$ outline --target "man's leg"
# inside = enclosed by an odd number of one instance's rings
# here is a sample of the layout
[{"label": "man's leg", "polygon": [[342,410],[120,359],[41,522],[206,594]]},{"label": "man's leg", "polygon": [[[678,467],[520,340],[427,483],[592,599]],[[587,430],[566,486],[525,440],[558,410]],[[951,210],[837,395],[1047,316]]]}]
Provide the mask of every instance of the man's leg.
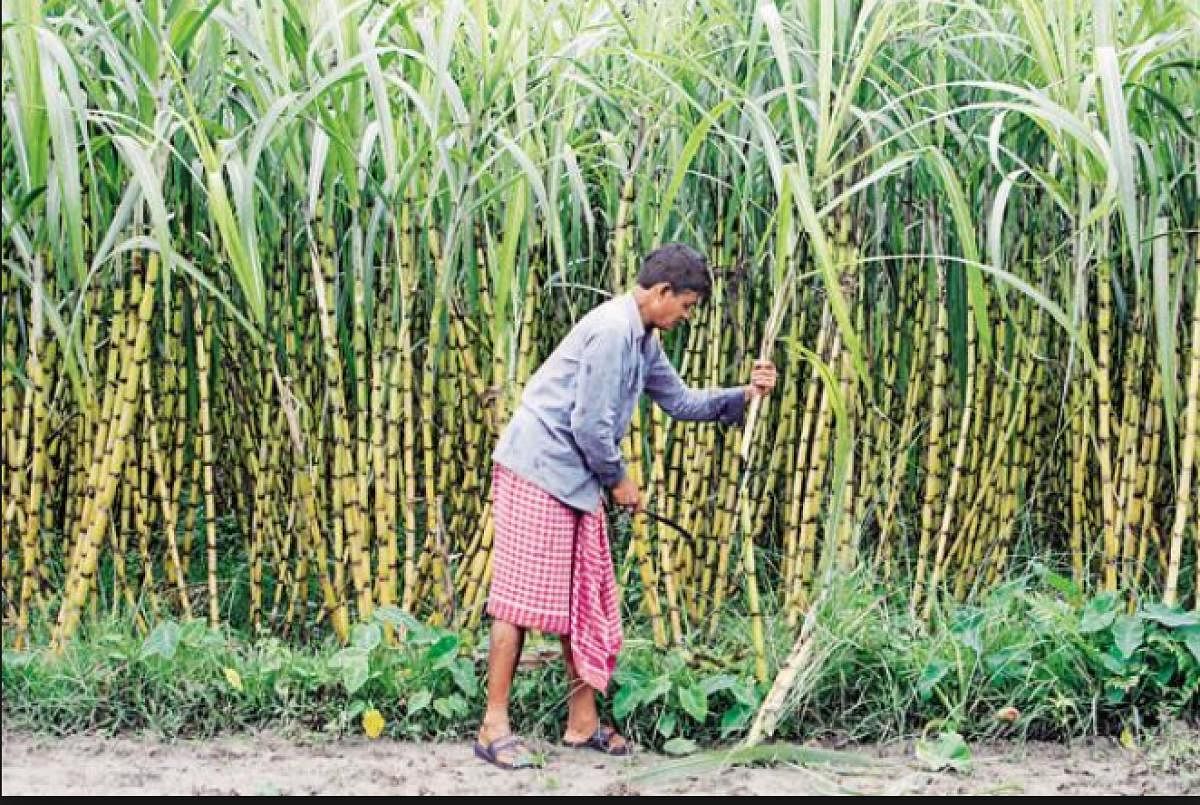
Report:
[{"label": "man's leg", "polygon": [[[486,746],[497,739],[512,733],[508,713],[508,703],[513,680],[523,644],[525,629],[503,620],[493,620],[490,633],[488,659],[487,706],[478,736],[479,742]],[[500,749],[497,753],[497,760],[509,764],[514,763],[518,756],[527,750],[523,745]]]},{"label": "man's leg", "polygon": [[[568,720],[564,740],[572,743],[588,741],[599,727],[599,718],[595,696],[595,690],[580,678],[574,663],[571,651],[569,635],[561,635],[561,641],[568,680]],[[610,750],[619,750],[626,745],[626,738],[614,733],[609,742]]]}]

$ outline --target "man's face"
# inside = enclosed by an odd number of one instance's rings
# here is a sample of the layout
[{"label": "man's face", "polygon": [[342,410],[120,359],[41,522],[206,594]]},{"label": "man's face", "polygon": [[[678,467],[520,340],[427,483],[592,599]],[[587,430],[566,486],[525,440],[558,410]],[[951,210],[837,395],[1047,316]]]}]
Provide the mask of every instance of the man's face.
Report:
[{"label": "man's face", "polygon": [[677,292],[669,288],[666,283],[661,283],[653,288],[655,295],[654,320],[654,326],[664,331],[670,330],[680,322],[689,319],[693,310],[700,301],[700,295],[694,291],[686,290]]}]

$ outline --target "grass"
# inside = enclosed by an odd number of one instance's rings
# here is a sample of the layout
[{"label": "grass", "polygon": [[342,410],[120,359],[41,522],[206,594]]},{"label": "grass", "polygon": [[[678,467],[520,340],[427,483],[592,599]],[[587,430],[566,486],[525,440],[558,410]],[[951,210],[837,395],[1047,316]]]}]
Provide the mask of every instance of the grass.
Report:
[{"label": "grass", "polygon": [[[1174,719],[1197,722],[1200,684],[1200,619],[1191,613],[1151,607],[1127,617],[1111,597],[1083,598],[1050,571],[1037,568],[1004,584],[973,606],[942,605],[927,626],[909,616],[904,604],[889,599],[862,573],[843,579],[821,606],[817,622],[817,660],[789,701],[775,737],[788,740],[877,741],[954,732],[971,739],[1062,739],[1128,729],[1140,735]],[[51,733],[148,731],[166,736],[203,736],[264,727],[290,734],[337,735],[362,732],[361,715],[378,708],[392,737],[460,739],[472,734],[483,710],[486,646],[471,637],[421,625],[392,610],[382,610],[375,622],[358,626],[347,648],[330,641],[298,645],[230,630],[210,631],[204,623],[164,621],[143,637],[124,618],[93,621],[60,659],[41,651],[3,655],[3,713],[6,726]],[[743,623],[729,622],[720,644],[695,651],[654,649],[647,625],[633,619],[604,710],[638,743],[681,755],[742,737],[765,691],[753,682],[753,659],[746,650]],[[555,740],[565,717],[566,686],[559,662],[534,662],[517,674],[512,695],[512,718],[525,734]],[[781,619],[769,620],[774,660],[785,654],[791,639]],[[410,626],[403,644],[388,646],[382,627],[403,621]]]}]

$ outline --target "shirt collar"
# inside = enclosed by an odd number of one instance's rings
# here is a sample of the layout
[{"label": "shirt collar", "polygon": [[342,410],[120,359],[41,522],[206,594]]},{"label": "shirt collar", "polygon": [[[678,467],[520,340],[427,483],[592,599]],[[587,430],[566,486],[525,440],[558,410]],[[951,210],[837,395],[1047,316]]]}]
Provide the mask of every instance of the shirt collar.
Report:
[{"label": "shirt collar", "polygon": [[637,306],[636,300],[632,292],[623,295],[624,307],[628,315],[635,338],[640,339],[645,335],[646,329]]}]

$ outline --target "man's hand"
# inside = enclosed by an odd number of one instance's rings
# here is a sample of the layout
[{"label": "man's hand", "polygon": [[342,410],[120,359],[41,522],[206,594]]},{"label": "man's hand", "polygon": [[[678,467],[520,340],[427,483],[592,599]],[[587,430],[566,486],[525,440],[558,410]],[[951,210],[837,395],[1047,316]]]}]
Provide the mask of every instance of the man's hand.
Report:
[{"label": "man's hand", "polygon": [[777,375],[774,364],[770,360],[760,359],[755,361],[751,376],[751,382],[745,387],[746,399],[750,400],[767,396],[776,385]]},{"label": "man's hand", "polygon": [[627,474],[617,485],[611,488],[611,494],[614,504],[627,508],[636,513],[642,509],[641,495],[637,485]]}]

